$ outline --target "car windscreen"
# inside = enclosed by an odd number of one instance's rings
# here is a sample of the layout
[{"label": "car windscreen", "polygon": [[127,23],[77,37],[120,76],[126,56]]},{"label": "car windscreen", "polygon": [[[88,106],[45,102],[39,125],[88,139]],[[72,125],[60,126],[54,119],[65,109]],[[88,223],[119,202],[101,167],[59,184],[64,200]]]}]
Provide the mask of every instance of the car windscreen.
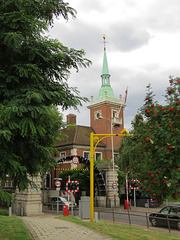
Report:
[{"label": "car windscreen", "polygon": [[60,197],[62,198],[60,198],[62,202],[66,203],[67,201],[67,199]]}]

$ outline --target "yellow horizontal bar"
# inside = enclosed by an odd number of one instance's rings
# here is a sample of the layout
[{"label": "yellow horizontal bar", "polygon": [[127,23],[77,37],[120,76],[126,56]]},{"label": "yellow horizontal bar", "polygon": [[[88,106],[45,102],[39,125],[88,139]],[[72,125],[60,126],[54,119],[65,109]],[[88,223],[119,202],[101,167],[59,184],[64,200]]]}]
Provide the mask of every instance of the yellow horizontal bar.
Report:
[{"label": "yellow horizontal bar", "polygon": [[132,136],[135,134],[94,134],[94,136],[108,136],[106,137],[111,136]]},{"label": "yellow horizontal bar", "polygon": [[54,168],[54,170],[63,170],[61,171],[66,170],[71,170],[82,171],[80,170],[85,171],[90,170],[88,169],[71,169],[67,168],[69,169],[63,168]]}]

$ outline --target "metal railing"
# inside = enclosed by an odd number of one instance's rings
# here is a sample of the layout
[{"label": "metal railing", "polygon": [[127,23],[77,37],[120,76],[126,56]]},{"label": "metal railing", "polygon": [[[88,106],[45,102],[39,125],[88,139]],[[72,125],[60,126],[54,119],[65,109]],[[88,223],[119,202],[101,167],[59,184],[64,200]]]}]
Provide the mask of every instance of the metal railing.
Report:
[{"label": "metal railing", "polygon": [[[150,212],[142,211],[123,210],[118,208],[101,208],[95,207],[95,212],[96,212],[98,216],[98,220],[104,220],[109,221],[114,223],[118,223],[131,225],[142,226],[147,227],[147,229],[152,228],[154,228],[155,226],[152,225],[150,219]],[[174,225],[180,226],[180,219],[173,219],[169,217],[171,215],[167,215],[167,217],[166,218],[162,218],[153,216],[153,218],[157,220],[161,220],[165,222],[164,226],[165,228],[166,226],[167,232],[171,233],[171,231],[175,229],[173,226]],[[56,214],[56,206],[58,206],[54,204],[48,209],[46,203],[44,210],[46,212],[50,212]],[[73,216],[79,216],[79,208],[75,207],[73,212]],[[63,211],[61,209],[59,215],[63,215]],[[160,227],[162,227],[163,226],[157,225],[156,227]],[[69,211],[69,215],[71,216],[71,211]]]},{"label": "metal railing", "polygon": [[167,227],[169,232],[170,233],[172,229],[176,229],[180,230],[180,219],[172,219],[169,214],[168,216],[167,214],[166,218],[158,217],[152,216],[154,217],[149,217],[150,213],[146,212],[132,212],[128,210],[120,212],[116,209],[108,210],[98,209],[97,207],[96,211],[98,212],[98,219],[112,221],[110,222],[117,223],[126,223],[130,225],[138,225],[145,226],[149,229],[152,225],[150,219],[151,218],[162,221],[163,224],[157,224],[156,226],[152,226],[153,227]]}]

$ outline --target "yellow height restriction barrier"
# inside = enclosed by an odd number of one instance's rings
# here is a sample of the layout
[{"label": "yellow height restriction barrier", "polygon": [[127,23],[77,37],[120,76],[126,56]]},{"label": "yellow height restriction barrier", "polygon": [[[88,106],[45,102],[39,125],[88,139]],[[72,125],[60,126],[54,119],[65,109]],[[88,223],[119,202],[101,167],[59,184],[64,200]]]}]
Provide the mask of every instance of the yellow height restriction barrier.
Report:
[{"label": "yellow height restriction barrier", "polygon": [[69,171],[67,170],[76,171],[87,171],[90,169],[78,169],[80,168],[77,169],[73,168],[75,169],[69,168],[54,168],[54,170],[65,171],[65,170]]},{"label": "yellow height restriction barrier", "polygon": [[94,134],[92,131],[90,134],[90,221],[93,222],[94,220],[94,156],[96,148],[100,141],[101,142],[104,138],[116,136],[124,137],[133,136],[133,134],[128,134],[128,131],[125,129],[123,129],[120,134]]}]

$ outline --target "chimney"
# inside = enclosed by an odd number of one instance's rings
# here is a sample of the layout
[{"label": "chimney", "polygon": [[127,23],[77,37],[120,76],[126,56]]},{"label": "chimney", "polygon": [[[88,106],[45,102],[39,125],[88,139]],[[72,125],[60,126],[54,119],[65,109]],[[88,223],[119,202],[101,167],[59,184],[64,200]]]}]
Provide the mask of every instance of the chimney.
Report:
[{"label": "chimney", "polygon": [[71,123],[75,123],[76,125],[76,115],[74,114],[69,114],[65,117],[67,117],[67,124]]}]

